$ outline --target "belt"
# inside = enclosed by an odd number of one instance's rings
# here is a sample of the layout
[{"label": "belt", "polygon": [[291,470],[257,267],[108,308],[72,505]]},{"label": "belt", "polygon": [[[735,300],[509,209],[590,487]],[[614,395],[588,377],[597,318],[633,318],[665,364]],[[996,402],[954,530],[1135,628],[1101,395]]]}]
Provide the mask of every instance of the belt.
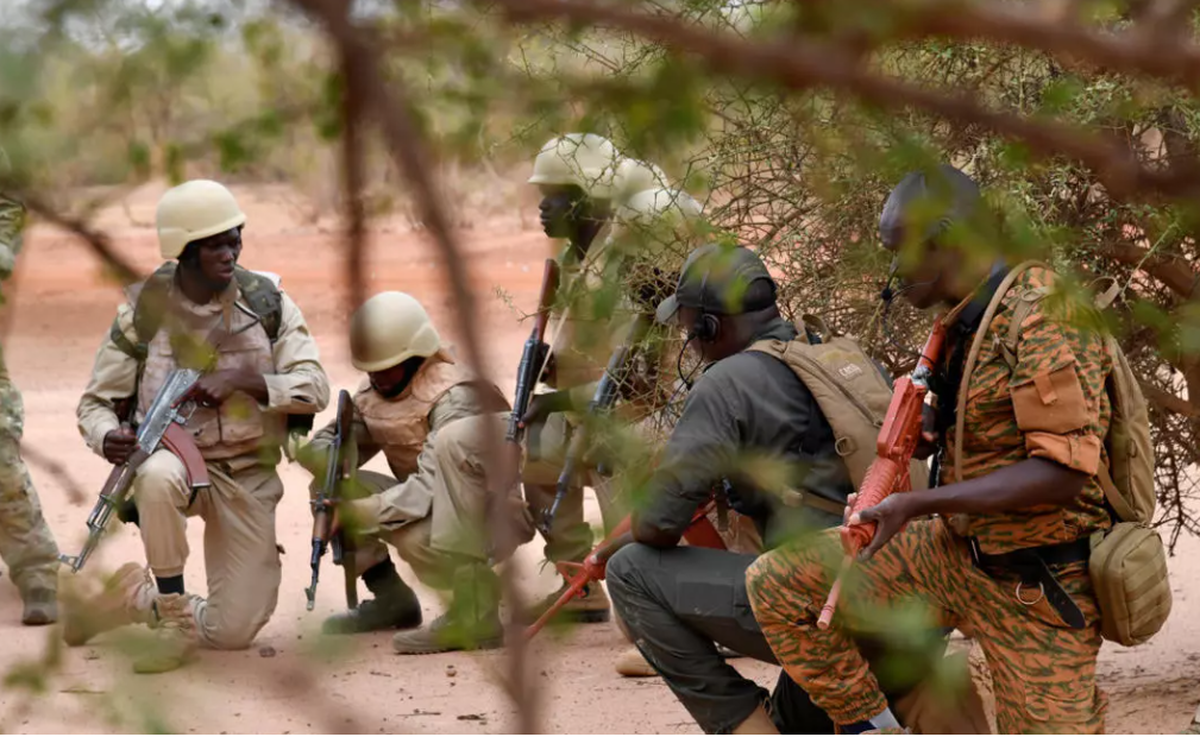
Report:
[{"label": "belt", "polygon": [[1083,538],[1067,543],[1020,549],[1006,553],[993,555],[981,552],[977,537],[966,537],[973,563],[989,577],[996,578],[999,571],[1016,575],[1020,582],[1017,588],[1017,600],[1024,604],[1031,605],[1037,601],[1027,602],[1020,595],[1021,585],[1038,586],[1042,594],[1068,625],[1074,629],[1084,629],[1086,623],[1082,612],[1070,596],[1057,581],[1050,566],[1054,566],[1087,561],[1091,553],[1090,538]]}]

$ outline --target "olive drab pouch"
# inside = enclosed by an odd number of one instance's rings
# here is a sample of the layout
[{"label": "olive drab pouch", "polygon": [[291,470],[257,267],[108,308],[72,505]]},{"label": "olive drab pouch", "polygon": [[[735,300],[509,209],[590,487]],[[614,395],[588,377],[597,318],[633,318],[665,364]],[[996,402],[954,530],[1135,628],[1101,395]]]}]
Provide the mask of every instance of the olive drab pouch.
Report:
[{"label": "olive drab pouch", "polygon": [[[1113,528],[1092,535],[1089,571],[1101,615],[1102,637],[1128,647],[1145,642],[1160,630],[1170,613],[1172,600],[1164,546],[1158,533],[1151,526],[1157,499],[1154,484],[1154,456],[1146,401],[1126,357],[1114,336],[1104,336],[1105,347],[1112,359],[1112,369],[1106,383],[1112,409],[1110,426],[1104,441],[1107,463],[1101,463],[1096,478],[1104,493]],[[1000,356],[1011,366],[1015,366],[1021,325],[1036,303],[1049,294],[1047,289],[1028,290],[1017,303],[1008,333],[1000,342]],[[1015,267],[995,296],[976,335],[985,336],[993,314],[1018,274],[1032,267],[1046,267],[1038,262],[1027,262]],[[1107,287],[1095,297],[1095,307],[1107,310],[1120,291],[1114,280],[1105,278],[1094,283],[1092,288]],[[969,358],[964,377],[964,387],[975,362]],[[960,397],[959,423],[964,411]],[[962,426],[956,434],[961,443]],[[954,456],[961,460],[961,447]]]},{"label": "olive drab pouch", "polygon": [[[1151,527],[1157,499],[1154,484],[1154,456],[1146,401],[1126,357],[1114,338],[1108,335],[1105,345],[1112,357],[1112,369],[1107,385],[1112,405],[1112,420],[1105,442],[1108,458],[1107,466],[1101,465],[1098,478],[1115,521],[1112,530],[1094,537],[1089,567],[1101,614],[1102,633],[1105,639],[1131,647],[1146,641],[1159,631],[1169,616],[1172,600],[1164,545],[1157,531]],[[1114,283],[1097,298],[1097,307],[1106,308],[1117,293]]]}]

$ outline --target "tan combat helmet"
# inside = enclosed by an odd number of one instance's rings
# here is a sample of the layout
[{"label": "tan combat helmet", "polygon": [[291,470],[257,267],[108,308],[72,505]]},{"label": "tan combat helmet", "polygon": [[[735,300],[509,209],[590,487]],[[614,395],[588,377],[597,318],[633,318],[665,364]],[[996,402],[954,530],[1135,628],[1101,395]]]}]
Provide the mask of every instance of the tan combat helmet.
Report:
[{"label": "tan combat helmet", "polygon": [[616,194],[616,170],[623,157],[613,144],[606,138],[593,134],[571,133],[551,140],[544,145],[535,160],[532,174],[527,183],[545,186],[558,186],[573,185],[581,188],[589,198],[611,200]]},{"label": "tan combat helmet", "polygon": [[218,234],[245,224],[246,217],[239,207],[233,195],[225,186],[210,180],[191,180],[170,189],[164,193],[157,206],[156,223],[162,258],[177,259],[189,243]]},{"label": "tan combat helmet", "polygon": [[657,190],[669,187],[669,181],[662,169],[651,163],[626,157],[618,164],[615,179],[614,190],[614,198],[619,202],[628,202],[634,195],[647,190]]},{"label": "tan combat helmet", "polygon": [[[618,206],[615,215],[617,226],[614,230],[613,238],[627,238],[631,235],[651,236],[649,240],[677,239],[686,236],[689,228],[703,213],[702,205],[687,193],[676,189],[660,187],[640,191]],[[645,237],[638,240],[646,241]]]},{"label": "tan combat helmet", "polygon": [[352,364],[358,369],[369,373],[391,368],[415,356],[430,357],[441,349],[440,337],[423,306],[413,297],[403,292],[389,291],[375,295],[362,304],[352,317],[350,329]]}]

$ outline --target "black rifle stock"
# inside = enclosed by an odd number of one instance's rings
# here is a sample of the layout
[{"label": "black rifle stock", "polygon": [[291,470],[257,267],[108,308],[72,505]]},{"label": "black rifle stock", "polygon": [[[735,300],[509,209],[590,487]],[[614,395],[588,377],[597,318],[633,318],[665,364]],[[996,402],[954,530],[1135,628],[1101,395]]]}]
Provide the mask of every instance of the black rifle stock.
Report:
[{"label": "black rifle stock", "polygon": [[337,505],[341,498],[344,482],[350,478],[354,470],[349,461],[352,455],[349,451],[354,441],[352,436],[353,404],[348,391],[342,389],[339,393],[334,437],[328,451],[324,482],[317,496],[311,503],[314,515],[310,561],[311,583],[305,590],[307,611],[313,611],[321,561],[327,547],[332,549],[333,563],[343,566],[347,606],[352,609],[358,606],[356,574],[351,538],[341,526]]}]

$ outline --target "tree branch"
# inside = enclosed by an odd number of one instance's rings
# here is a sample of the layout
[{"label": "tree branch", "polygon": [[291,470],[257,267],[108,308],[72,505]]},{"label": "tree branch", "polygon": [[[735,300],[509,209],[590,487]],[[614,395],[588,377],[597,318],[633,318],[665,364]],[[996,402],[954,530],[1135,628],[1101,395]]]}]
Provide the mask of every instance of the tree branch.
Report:
[{"label": "tree branch", "polygon": [[862,102],[890,110],[917,109],[961,125],[981,125],[1005,137],[1022,141],[1042,159],[1072,158],[1091,168],[1115,197],[1125,199],[1151,191],[1181,197],[1200,191],[1200,167],[1194,162],[1183,163],[1168,170],[1156,170],[1141,166],[1127,146],[1116,137],[1088,132],[1074,126],[987,109],[976,102],[976,98],[965,94],[951,95],[874,74],[858,65],[853,56],[837,46],[808,43],[792,38],[777,41],[747,40],[730,33],[716,33],[665,17],[634,12],[613,5],[571,0],[497,0],[514,22],[548,19],[604,25],[632,32],[682,52],[695,54],[701,64],[718,73],[777,83],[794,91],[823,87],[846,92]]}]

